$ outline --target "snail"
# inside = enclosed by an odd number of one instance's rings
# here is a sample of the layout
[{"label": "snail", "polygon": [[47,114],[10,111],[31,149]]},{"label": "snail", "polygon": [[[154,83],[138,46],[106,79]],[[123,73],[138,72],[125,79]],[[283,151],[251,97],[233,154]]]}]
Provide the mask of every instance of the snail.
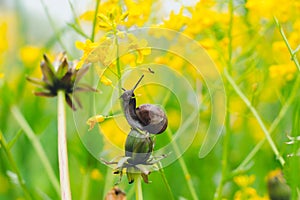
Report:
[{"label": "snail", "polygon": [[131,90],[127,90],[123,89],[125,91],[124,92],[121,96],[122,106],[126,119],[133,130],[134,129],[144,131],[151,134],[159,134],[166,130],[168,124],[168,120],[166,115],[165,113],[159,106],[151,104],[143,104],[138,107],[136,107],[136,100],[135,96],[134,91],[143,78],[144,76],[143,74],[135,85]]}]

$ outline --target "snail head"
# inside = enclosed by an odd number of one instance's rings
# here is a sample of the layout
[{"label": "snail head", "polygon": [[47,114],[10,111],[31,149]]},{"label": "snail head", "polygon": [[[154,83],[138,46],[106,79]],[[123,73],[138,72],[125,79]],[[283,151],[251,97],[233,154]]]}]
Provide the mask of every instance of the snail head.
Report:
[{"label": "snail head", "polygon": [[134,91],[143,78],[145,76],[143,75],[142,75],[134,86],[131,90],[127,90],[123,88],[121,89],[125,92],[119,97],[123,99],[123,101],[130,101],[133,97],[134,99]]}]

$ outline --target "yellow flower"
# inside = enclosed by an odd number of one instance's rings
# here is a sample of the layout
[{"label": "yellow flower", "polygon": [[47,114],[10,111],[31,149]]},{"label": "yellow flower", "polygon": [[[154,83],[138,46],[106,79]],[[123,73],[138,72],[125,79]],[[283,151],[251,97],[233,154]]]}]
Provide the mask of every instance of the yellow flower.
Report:
[{"label": "yellow flower", "polygon": [[240,187],[244,188],[249,186],[249,185],[253,184],[253,183],[255,180],[255,176],[253,175],[247,176],[249,175],[241,175],[234,177],[234,179],[233,179],[236,184]]},{"label": "yellow flower", "polygon": [[36,66],[33,64],[36,64],[39,60],[42,54],[41,48],[35,46],[27,45],[29,46],[25,46],[20,49],[20,53],[19,54],[21,59],[25,65],[33,67]]},{"label": "yellow flower", "polygon": [[[118,5],[118,1],[116,0],[109,0],[102,3],[100,4],[98,8],[98,13],[96,14],[101,14],[99,13],[105,14],[109,11],[113,10],[120,9]],[[79,19],[87,21],[93,21],[94,19],[95,14],[95,10],[89,10],[80,15]]]},{"label": "yellow flower", "polygon": [[112,85],[112,81],[105,76],[103,74],[100,79],[100,82],[107,86],[108,86]]},{"label": "yellow flower", "polygon": [[176,13],[175,15],[174,11],[171,11],[169,18],[167,20],[163,20],[163,24],[158,27],[166,28],[179,31],[188,23],[189,19],[189,17],[188,17],[183,14],[184,8],[182,7],[177,15]]},{"label": "yellow flower", "polygon": [[97,60],[97,55],[94,55],[94,57],[91,55],[92,53],[99,45],[98,43],[95,43],[88,39],[84,43],[80,41],[76,41],[75,44],[76,48],[83,51],[83,56],[81,58],[80,62],[77,64],[76,69],[80,69],[84,63],[91,61],[90,62]]},{"label": "yellow flower", "polygon": [[89,10],[80,15],[79,19],[87,21],[93,21],[95,13],[95,11],[93,10]]},{"label": "yellow flower", "polygon": [[295,66],[291,61],[290,63],[286,64],[280,64],[272,65],[269,67],[269,71],[270,77],[274,79],[277,78],[287,81],[291,80],[293,79],[295,75],[297,70]]},{"label": "yellow flower", "polygon": [[90,63],[94,63],[99,62],[106,66],[110,65],[115,58],[116,56],[116,48],[114,44],[113,43],[111,38],[103,37],[97,42],[93,42],[88,39],[84,43],[79,41],[76,42],[76,47],[81,50],[83,51],[83,55],[80,60],[80,61],[77,65],[77,70],[79,67],[80,69],[83,64]]},{"label": "yellow flower", "polygon": [[102,180],[103,178],[103,176],[101,172],[97,169],[93,169],[90,174],[91,179],[96,180]]},{"label": "yellow flower", "polygon": [[106,118],[102,115],[97,115],[95,116],[94,116],[88,119],[86,123],[87,123],[88,126],[89,124],[89,129],[88,129],[89,131],[93,129],[96,124],[99,123],[103,122],[105,119]]},{"label": "yellow flower", "polygon": [[7,23],[3,22],[4,23],[0,23],[0,55],[8,49],[8,40],[7,36],[8,28]]},{"label": "yellow flower", "polygon": [[250,20],[256,22],[263,19],[272,20],[275,15],[281,22],[285,22],[293,18],[295,18],[299,12],[295,8],[297,5],[297,1],[287,1],[283,3],[281,0],[248,0],[245,6],[249,11]]},{"label": "yellow flower", "polygon": [[135,25],[140,27],[146,23],[144,22],[147,22],[151,13],[152,1],[150,0],[147,1],[143,0],[139,0],[135,1],[131,0],[124,0],[125,5],[129,14],[128,20],[123,23],[128,27],[130,27]]},{"label": "yellow flower", "polygon": [[132,51],[133,50],[137,52],[137,58],[136,62],[138,63],[142,63],[144,59],[144,56],[147,55],[151,54],[151,48],[146,46],[148,45],[148,44],[147,40],[143,39],[139,40],[133,35],[132,34],[128,34],[129,44],[128,51]]},{"label": "yellow flower", "polygon": [[[142,26],[147,22],[149,18],[151,13],[152,1],[144,1],[140,0],[136,1],[130,0],[124,0],[124,4],[127,11],[123,11],[119,5],[118,1],[114,0],[109,0],[99,5],[98,11],[97,15],[99,16],[99,27],[106,30],[112,30],[116,28],[116,25],[125,25],[126,27],[137,26]],[[89,10],[82,14],[80,17],[81,20],[89,21],[93,21],[95,15],[95,11]]]},{"label": "yellow flower", "polygon": [[234,196],[234,200],[268,200],[270,199],[266,196],[262,197],[258,195],[256,190],[255,189],[251,187],[248,187],[242,190],[237,191]]},{"label": "yellow flower", "polygon": [[225,23],[224,25],[228,24],[226,22],[225,24],[226,17],[222,16],[223,17],[220,17],[221,13],[214,10],[214,2],[212,1],[199,1],[196,5],[195,7],[189,8],[189,12],[190,12],[192,16],[188,22],[186,29],[184,32],[188,35],[192,37],[194,37],[203,32],[210,30],[211,27],[217,22],[221,23]]},{"label": "yellow flower", "polygon": [[137,62],[136,61],[136,56],[131,53],[128,53],[126,54],[121,57],[120,58],[121,62],[125,64],[123,65],[128,65],[132,67],[135,67]]},{"label": "yellow flower", "polygon": [[[104,150],[108,150],[116,147],[116,146],[121,149],[125,148],[124,147],[125,142],[127,134],[130,132],[130,128],[126,121],[124,117],[118,117],[118,121],[114,120],[115,119],[107,120],[100,124],[100,131],[105,137]],[[117,155],[112,155],[113,157]],[[114,153],[118,153],[116,152],[111,152]]]},{"label": "yellow flower", "polygon": [[244,199],[251,200],[268,200],[268,197],[264,196],[264,197],[259,196],[254,188],[250,187],[250,185],[252,185],[255,180],[255,176],[253,175],[248,176],[246,175],[242,175],[234,177],[234,181],[240,188],[240,190],[236,191],[234,195],[234,200],[246,200]]},{"label": "yellow flower", "polygon": [[274,3],[276,3],[276,1],[270,0],[250,0],[246,3],[245,7],[254,13],[256,13],[258,16],[265,17],[269,18],[272,17],[273,10],[272,10],[274,7]]}]

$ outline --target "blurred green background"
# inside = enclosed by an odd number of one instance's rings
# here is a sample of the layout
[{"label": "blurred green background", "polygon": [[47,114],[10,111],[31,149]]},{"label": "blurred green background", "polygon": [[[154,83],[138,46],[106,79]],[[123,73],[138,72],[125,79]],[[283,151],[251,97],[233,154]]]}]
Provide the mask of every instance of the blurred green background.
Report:
[{"label": "blurred green background", "polygon": [[[26,119],[43,149],[55,173],[55,178],[59,180],[57,146],[56,98],[39,98],[31,93],[37,87],[26,81],[26,76],[41,78],[40,63],[45,52],[53,61],[58,52],[65,51],[70,60],[83,58],[87,50],[76,47],[76,41],[84,42],[88,39],[95,43],[103,37],[109,37],[109,30],[98,27],[101,20],[92,21],[94,16],[110,13],[129,12],[128,20],[117,25],[120,31],[132,30],[137,27],[155,27],[166,28],[180,32],[199,43],[207,52],[218,68],[223,77],[228,102],[226,106],[227,116],[224,132],[211,152],[205,157],[200,159],[198,155],[211,117],[211,98],[203,78],[195,73],[193,66],[182,58],[169,52],[146,54],[141,64],[137,62],[139,53],[125,55],[121,60],[122,69],[132,70],[143,64],[164,65],[177,72],[189,82],[200,100],[199,117],[199,126],[196,137],[180,159],[164,168],[165,175],[175,199],[213,199],[216,191],[221,190],[219,199],[268,199],[267,188],[267,175],[273,170],[282,169],[288,184],[296,191],[300,184],[296,174],[299,169],[299,156],[287,156],[298,152],[299,140],[290,145],[286,144],[291,140],[287,136],[299,136],[299,86],[298,69],[291,60],[291,56],[273,17],[276,16],[285,31],[286,38],[292,49],[296,50],[300,42],[300,3],[296,1],[285,2],[248,0],[234,1],[207,0],[199,1],[135,1],[131,0],[117,1],[100,1],[99,8],[95,14],[97,1],[57,1],[36,0],[28,1],[0,1],[0,129],[1,133],[0,158],[0,199],[26,199],[26,195],[16,175],[19,172],[28,192],[33,199],[59,199],[59,195],[53,186],[39,156],[33,145],[33,141],[24,131],[16,116]],[[91,106],[74,114],[71,109],[67,108],[67,126],[70,180],[73,199],[102,199],[120,177],[113,174],[111,169],[100,162],[94,152],[89,152],[80,138],[83,134],[96,134],[100,139],[97,149],[107,152],[104,136],[111,137],[112,142],[124,142],[124,135],[118,139],[118,132],[113,129],[113,122],[109,120],[101,124],[103,133],[97,129],[88,132],[87,118],[95,114],[115,114],[111,113],[94,113],[95,103],[98,112],[110,102],[111,92],[116,88],[103,84],[99,79],[99,72],[96,67],[91,69],[83,81],[98,87],[103,93],[96,94],[96,102],[89,104],[94,94],[79,94],[83,104]],[[264,137],[261,126],[249,108],[236,93],[224,74],[226,68],[243,93],[257,112],[268,129],[274,121],[278,124],[273,129],[272,140],[287,163],[282,166],[267,141],[244,167],[234,171]],[[154,172],[148,177],[153,183],[143,185],[144,199],[171,199],[160,172]],[[171,129],[175,133],[178,123],[182,123],[186,120],[180,117],[182,107],[177,104],[184,99],[177,99],[171,95],[165,106],[170,121]],[[164,88],[147,86],[148,91],[139,90],[138,102],[163,103],[166,91]],[[128,184],[125,175],[119,187],[127,193],[128,199],[134,199],[134,186]],[[170,141],[165,133],[156,137],[158,147]],[[116,78],[110,70],[115,71],[113,63],[104,74],[116,84]],[[295,58],[300,54],[294,51]],[[169,49],[176,48],[176,43]],[[199,90],[199,82],[203,88]],[[75,126],[81,122],[80,128]],[[5,149],[3,143],[8,143]]]}]

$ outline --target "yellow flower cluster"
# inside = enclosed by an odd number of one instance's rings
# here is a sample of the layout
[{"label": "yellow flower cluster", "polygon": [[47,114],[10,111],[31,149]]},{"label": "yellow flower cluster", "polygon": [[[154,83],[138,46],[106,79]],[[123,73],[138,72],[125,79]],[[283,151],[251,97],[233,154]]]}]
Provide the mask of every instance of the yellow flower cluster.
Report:
[{"label": "yellow flower cluster", "polygon": [[235,177],[234,178],[234,182],[238,185],[240,189],[236,192],[234,196],[234,200],[246,200],[244,199],[251,200],[267,200],[270,199],[266,196],[262,197],[258,195],[256,190],[252,187],[250,186],[254,183],[255,179],[255,176],[253,175],[248,176],[246,175],[240,175]]},{"label": "yellow flower cluster", "polygon": [[6,23],[5,22],[1,22],[3,23],[0,23],[0,55],[8,49],[8,45],[7,34],[8,28]]},{"label": "yellow flower cluster", "polygon": [[29,67],[35,67],[35,66],[39,61],[42,56],[42,52],[43,52],[41,48],[37,47],[38,46],[26,45],[28,46],[23,46],[20,50],[20,54],[19,52],[20,58],[24,64],[25,65]]},{"label": "yellow flower cluster", "polygon": [[295,65],[291,62],[290,63],[284,64],[271,65],[269,68],[270,77],[273,78],[283,78],[285,80],[289,81],[293,79],[297,70]]},{"label": "yellow flower cluster", "polygon": [[[2,57],[4,52],[8,49],[7,32],[7,24],[3,22],[1,23],[0,21],[0,65],[2,65],[3,61],[3,58]],[[1,71],[3,70],[1,66],[0,70],[0,78],[1,80],[4,76],[4,73]]]},{"label": "yellow flower cluster", "polygon": [[[107,30],[111,30],[115,26],[124,26],[128,28],[133,26],[137,26],[142,27],[149,19],[151,12],[152,5],[153,1],[144,1],[140,0],[136,1],[130,0],[124,0],[124,7],[121,7],[118,1],[114,0],[109,0],[100,4],[98,10],[97,16],[99,17],[98,24],[99,25],[97,30],[103,29],[107,31]],[[85,21],[94,21],[95,11],[93,10],[88,10],[81,15],[78,19]]]},{"label": "yellow flower cluster", "polygon": [[281,21],[286,21],[289,19],[293,18],[300,8],[300,3],[297,1],[290,1],[284,2],[280,0],[248,0],[245,6],[248,10],[249,8],[250,15],[250,19],[257,20],[261,19],[265,19],[272,20],[274,15],[281,19]]},{"label": "yellow flower cluster", "polygon": [[[149,55],[151,52],[151,48],[147,47],[147,41],[143,39],[139,40],[132,34],[124,34],[121,32],[115,36],[118,37],[118,44],[115,43],[115,38],[109,37],[103,37],[97,42],[91,42],[88,38],[85,43],[78,41],[76,43],[77,48],[83,51],[83,55],[80,60],[78,64],[77,68],[80,68],[83,64],[88,63],[95,63],[99,62],[102,66],[107,67],[111,65],[115,64],[115,60],[119,57],[123,63],[132,63],[134,58],[135,63],[139,64],[143,62],[145,55]],[[126,56],[129,54],[134,56]]]}]

